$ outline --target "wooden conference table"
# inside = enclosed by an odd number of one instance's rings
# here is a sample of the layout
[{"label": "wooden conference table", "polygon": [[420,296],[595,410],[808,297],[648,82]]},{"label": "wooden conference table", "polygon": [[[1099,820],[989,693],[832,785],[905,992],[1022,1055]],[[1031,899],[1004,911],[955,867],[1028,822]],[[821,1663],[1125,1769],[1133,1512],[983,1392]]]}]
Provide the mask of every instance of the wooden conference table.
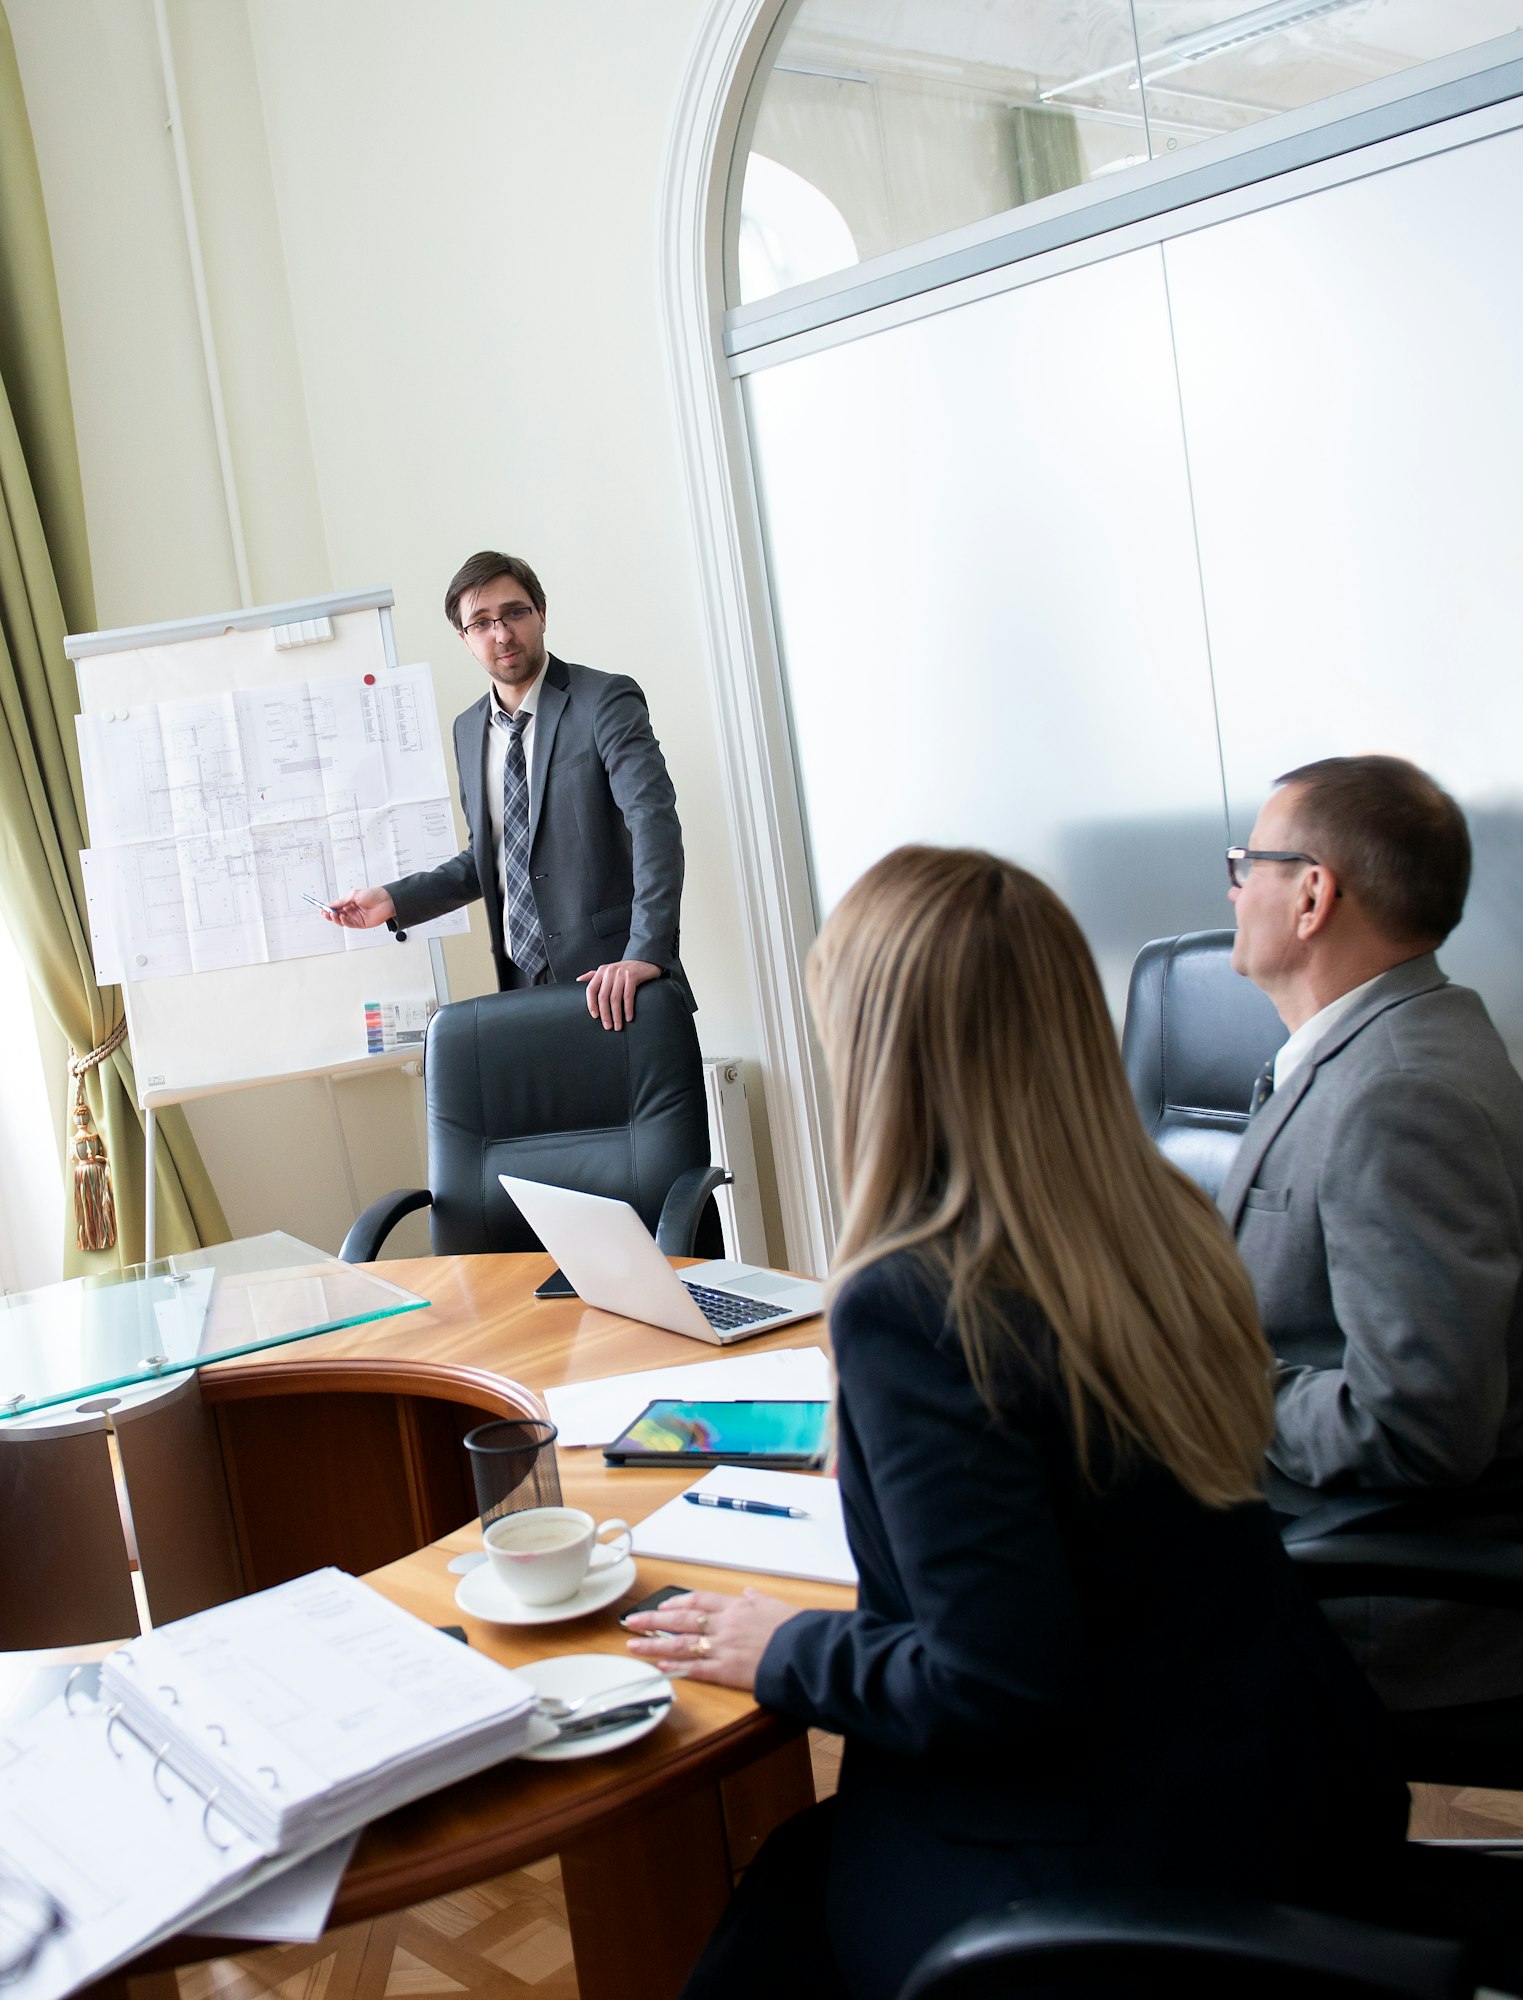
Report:
[{"label": "wooden conference table", "polygon": [[[662,1583],[738,1591],[754,1576],[639,1558],[639,1583],[622,1602],[571,1623],[508,1628],[471,1619],[456,1608],[449,1557],[480,1545],[462,1435],[476,1423],[534,1406],[534,1392],[572,1381],[717,1357],[719,1350],[570,1301],[536,1302],[531,1293],[552,1267],[543,1254],[387,1261],[381,1273],[432,1302],[429,1309],[208,1367],[201,1386],[220,1433],[239,1567],[251,1591],[333,1561],[433,1624],[464,1623],[472,1645],[509,1665],[571,1652],[624,1653],[619,1611]],[[582,1762],[509,1763],[396,1812],[366,1829],[336,1898],[331,1927],[373,1918],[558,1853],[582,1999],[669,2000],[694,1960],[742,1868],[773,1826],[814,1798],[805,1737],[735,1690],[681,1681],[669,1719],[643,1741]],[[638,1521],[691,1482],[692,1472],[608,1469],[595,1449],[560,1454],[564,1499],[595,1514]],[[850,1606],[849,1590],[776,1578],[764,1587],[802,1605]],[[187,1938],[162,1947],[127,1969],[134,1973],[208,1957],[206,1941]],[[821,1319],[747,1342],[745,1350],[826,1342]]]}]

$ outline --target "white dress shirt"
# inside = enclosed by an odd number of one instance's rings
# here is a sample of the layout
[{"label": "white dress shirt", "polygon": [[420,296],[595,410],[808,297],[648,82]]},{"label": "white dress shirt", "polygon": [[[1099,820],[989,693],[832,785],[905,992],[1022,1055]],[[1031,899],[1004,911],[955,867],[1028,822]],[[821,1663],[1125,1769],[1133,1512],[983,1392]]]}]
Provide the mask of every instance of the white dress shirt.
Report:
[{"label": "white dress shirt", "polygon": [[[494,682],[490,686],[490,726],[487,733],[485,789],[493,851],[496,858],[496,889],[502,910],[505,948],[510,959],[514,954],[507,907],[503,847],[503,802],[505,767],[511,717],[501,701]],[[549,658],[521,698],[518,708],[529,715],[522,732],[526,777],[532,789],[535,731],[534,714]]]},{"label": "white dress shirt", "polygon": [[1377,974],[1376,978],[1364,982],[1334,999],[1298,1028],[1279,1049],[1274,1060],[1274,1089],[1279,1091],[1298,1067],[1308,1058],[1319,1041],[1370,989],[1383,974]]}]

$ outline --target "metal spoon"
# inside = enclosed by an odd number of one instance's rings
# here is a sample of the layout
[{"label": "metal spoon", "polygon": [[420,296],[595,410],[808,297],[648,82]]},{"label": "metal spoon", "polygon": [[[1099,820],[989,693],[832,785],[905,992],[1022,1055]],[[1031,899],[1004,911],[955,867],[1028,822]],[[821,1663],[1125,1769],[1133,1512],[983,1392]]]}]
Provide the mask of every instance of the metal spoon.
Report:
[{"label": "metal spoon", "polygon": [[[615,1697],[633,1696],[646,1689],[655,1698],[656,1683],[651,1675],[646,1675],[637,1679],[593,1690],[582,1696],[567,1701],[551,1696],[541,1695],[536,1698],[536,1711],[547,1720],[559,1722],[573,1717],[591,1702],[599,1702]],[[687,1670],[678,1664],[662,1670],[662,1677],[669,1681],[683,1678]]]}]

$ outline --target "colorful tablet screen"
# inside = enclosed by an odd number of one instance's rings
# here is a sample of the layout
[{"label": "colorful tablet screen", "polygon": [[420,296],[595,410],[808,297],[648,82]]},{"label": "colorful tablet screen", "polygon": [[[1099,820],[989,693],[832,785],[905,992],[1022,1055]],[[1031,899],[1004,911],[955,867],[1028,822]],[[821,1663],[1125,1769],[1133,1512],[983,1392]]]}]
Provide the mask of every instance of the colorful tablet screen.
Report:
[{"label": "colorful tablet screen", "polygon": [[825,1402],[779,1401],[690,1402],[665,1400],[653,1402],[608,1450],[608,1454],[637,1452],[681,1456],[775,1458],[811,1462],[824,1457],[829,1406]]}]

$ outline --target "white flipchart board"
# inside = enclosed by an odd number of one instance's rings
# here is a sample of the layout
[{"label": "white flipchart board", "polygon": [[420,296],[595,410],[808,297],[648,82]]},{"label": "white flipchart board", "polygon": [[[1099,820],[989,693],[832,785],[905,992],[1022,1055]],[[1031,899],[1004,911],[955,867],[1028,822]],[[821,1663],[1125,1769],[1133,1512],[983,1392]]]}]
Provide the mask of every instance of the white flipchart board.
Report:
[{"label": "white flipchart board", "polygon": [[[448,998],[439,944],[416,933],[366,949],[126,982],[122,985],[140,1101],[148,1109],[259,1082],[393,1066],[398,1056],[367,1055],[366,1003]],[[382,671],[398,667],[390,616],[393,592],[384,588],[161,625],[68,637],[64,647],[76,663],[82,710],[104,710],[195,695],[210,689],[248,689],[357,670]],[[277,650],[276,629],[331,619],[332,637]]]}]

